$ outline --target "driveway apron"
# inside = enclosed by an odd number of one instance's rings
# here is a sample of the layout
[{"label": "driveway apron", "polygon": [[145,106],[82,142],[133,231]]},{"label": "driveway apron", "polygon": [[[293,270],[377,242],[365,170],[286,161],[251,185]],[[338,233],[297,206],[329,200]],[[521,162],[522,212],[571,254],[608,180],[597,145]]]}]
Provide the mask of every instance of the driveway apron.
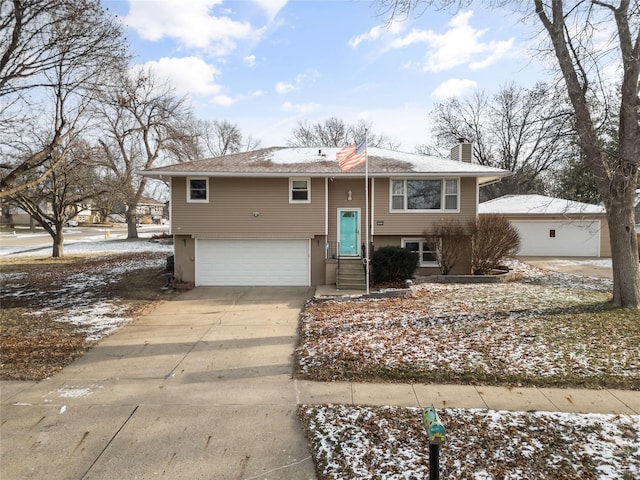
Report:
[{"label": "driveway apron", "polygon": [[42,382],[3,382],[0,439],[0,476],[3,480],[32,478],[67,479],[114,479],[178,478],[201,479],[315,479],[313,465],[296,413],[297,404],[296,391],[291,377],[299,311],[313,290],[293,287],[214,287],[194,289],[158,306],[154,310],[110,336],[60,373]]}]

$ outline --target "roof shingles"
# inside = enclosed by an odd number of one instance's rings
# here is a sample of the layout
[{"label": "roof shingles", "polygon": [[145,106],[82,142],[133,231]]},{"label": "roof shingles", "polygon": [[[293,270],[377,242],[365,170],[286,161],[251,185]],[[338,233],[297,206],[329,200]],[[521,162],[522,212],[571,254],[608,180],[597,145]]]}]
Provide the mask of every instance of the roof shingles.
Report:
[{"label": "roof shingles", "polygon": [[[353,174],[361,176],[365,171],[364,163],[345,173],[341,172],[336,159],[337,148],[314,148],[272,147],[258,150],[170,165],[147,170],[143,174],[149,176],[219,175],[236,176],[297,174],[322,176],[342,174],[346,175]],[[473,176],[494,179],[509,175],[508,171],[476,164],[454,161],[444,158],[399,152],[376,148],[368,148],[368,171],[371,176],[388,176],[388,174],[427,174]]]}]

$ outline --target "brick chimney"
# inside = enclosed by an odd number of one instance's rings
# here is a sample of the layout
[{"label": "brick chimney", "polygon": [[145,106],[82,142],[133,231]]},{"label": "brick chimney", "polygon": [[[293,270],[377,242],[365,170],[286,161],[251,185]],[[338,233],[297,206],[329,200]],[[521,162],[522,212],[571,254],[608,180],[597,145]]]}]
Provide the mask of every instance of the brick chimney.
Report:
[{"label": "brick chimney", "polygon": [[450,156],[451,160],[460,161],[468,163],[473,163],[473,151],[471,142],[464,138],[458,138],[458,144],[454,146],[451,150]]}]

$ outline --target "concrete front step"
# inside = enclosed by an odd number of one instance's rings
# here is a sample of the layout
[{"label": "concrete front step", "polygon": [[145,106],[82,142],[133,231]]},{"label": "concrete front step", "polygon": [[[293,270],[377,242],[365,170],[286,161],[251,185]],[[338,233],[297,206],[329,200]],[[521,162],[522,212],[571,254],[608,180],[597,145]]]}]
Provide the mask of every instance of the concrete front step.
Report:
[{"label": "concrete front step", "polygon": [[343,258],[340,262],[336,277],[336,287],[342,289],[366,289],[366,278],[363,264],[361,259],[345,260]]}]

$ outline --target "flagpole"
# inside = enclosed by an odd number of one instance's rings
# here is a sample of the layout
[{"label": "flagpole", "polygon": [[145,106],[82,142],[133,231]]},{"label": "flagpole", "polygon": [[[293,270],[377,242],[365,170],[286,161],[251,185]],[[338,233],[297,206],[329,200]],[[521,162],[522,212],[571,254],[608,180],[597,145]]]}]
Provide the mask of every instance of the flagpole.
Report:
[{"label": "flagpole", "polygon": [[368,174],[368,156],[367,133],[367,129],[365,129],[365,243],[365,265],[366,287],[366,294],[370,294],[370,252],[369,231],[370,227],[369,220],[369,197]]}]

